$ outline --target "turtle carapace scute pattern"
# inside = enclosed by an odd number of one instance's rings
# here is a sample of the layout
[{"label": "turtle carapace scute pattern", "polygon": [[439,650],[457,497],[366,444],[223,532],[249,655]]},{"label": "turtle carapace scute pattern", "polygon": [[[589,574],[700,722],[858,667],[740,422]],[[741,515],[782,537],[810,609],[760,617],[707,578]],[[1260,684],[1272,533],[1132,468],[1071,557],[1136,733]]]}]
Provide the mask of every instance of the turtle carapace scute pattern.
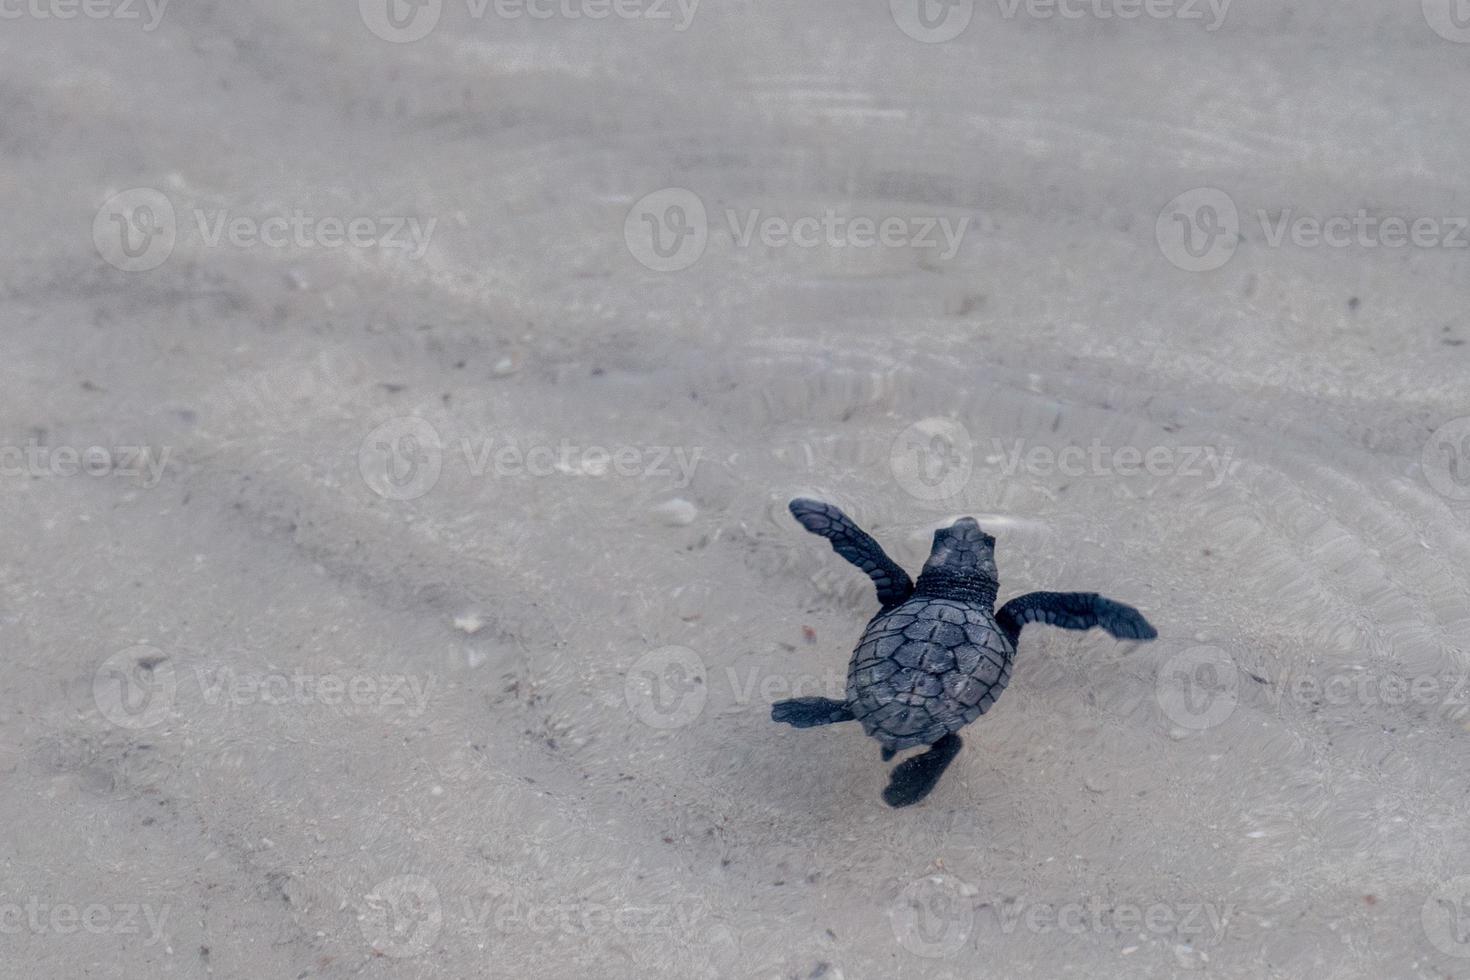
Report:
[{"label": "turtle carapace scute pattern", "polygon": [[1118,638],[1144,640],[1156,638],[1157,633],[1137,609],[1092,593],[1033,592],[1014,598],[995,611],[998,582],[993,539],[969,516],[935,532],[931,552],[916,583],[885,554],[880,545],[834,505],[798,497],[788,508],[805,529],[829,540],[834,550],[872,578],[881,607],[857,642],[849,667],[844,701],[809,696],[777,702],[772,707],[772,719],[802,728],[855,720],[881,744],[885,761],[901,750],[930,745],[929,750],[896,766],[883,798],[894,807],[915,804],[927,796],[963,744],[957,732],[991,708],[1009,682],[1019,634],[1026,623],[1038,622],[1081,631],[1097,625]]}]

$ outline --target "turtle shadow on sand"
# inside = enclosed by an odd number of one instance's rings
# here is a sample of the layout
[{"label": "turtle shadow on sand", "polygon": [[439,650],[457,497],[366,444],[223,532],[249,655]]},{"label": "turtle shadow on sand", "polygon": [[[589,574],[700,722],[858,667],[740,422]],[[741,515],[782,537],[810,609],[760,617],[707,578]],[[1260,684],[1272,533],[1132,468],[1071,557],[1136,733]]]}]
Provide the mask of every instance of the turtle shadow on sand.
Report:
[{"label": "turtle shadow on sand", "polygon": [[798,498],[788,504],[792,515],[809,531],[828,539],[835,551],[872,578],[882,608],[869,622],[850,661],[845,701],[810,696],[773,703],[772,720],[803,728],[856,720],[881,743],[884,762],[906,748],[929,745],[929,750],[896,765],[882,797],[892,807],[917,804],[929,794],[963,745],[957,732],[991,708],[1009,682],[1019,634],[1026,623],[1041,622],[1075,631],[1098,627],[1121,639],[1150,640],[1158,634],[1137,609],[1092,593],[1035,592],[1015,597],[995,611],[998,580],[993,539],[969,516],[935,532],[931,552],[916,583],[890,558],[877,542],[834,505]]}]

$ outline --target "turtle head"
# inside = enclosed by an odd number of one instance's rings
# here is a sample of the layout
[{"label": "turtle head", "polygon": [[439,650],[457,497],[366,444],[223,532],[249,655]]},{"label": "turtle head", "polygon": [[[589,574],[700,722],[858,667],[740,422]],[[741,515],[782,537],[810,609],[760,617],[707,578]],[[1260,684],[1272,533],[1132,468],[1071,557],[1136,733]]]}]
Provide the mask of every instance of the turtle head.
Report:
[{"label": "turtle head", "polygon": [[994,554],[995,538],[983,531],[973,517],[963,517],[948,526],[935,531],[930,555],[916,584],[916,591],[932,595],[947,595],[974,601],[993,603],[998,587],[998,575]]}]

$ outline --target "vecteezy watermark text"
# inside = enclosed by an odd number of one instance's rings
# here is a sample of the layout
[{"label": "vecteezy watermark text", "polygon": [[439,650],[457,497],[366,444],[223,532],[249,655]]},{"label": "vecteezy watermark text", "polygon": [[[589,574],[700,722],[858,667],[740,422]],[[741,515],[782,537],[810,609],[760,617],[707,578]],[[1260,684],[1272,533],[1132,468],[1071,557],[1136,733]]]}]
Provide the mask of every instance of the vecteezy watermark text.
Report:
[{"label": "vecteezy watermark text", "polygon": [[[1205,478],[1207,489],[1217,489],[1240,465],[1230,447],[1161,445],[1143,446],[1127,445],[1111,446],[1094,437],[1086,446],[1075,444],[1053,446],[1016,438],[1009,442],[993,437],[991,453],[978,462],[997,469],[1003,477],[1013,477],[1022,472],[1035,477],[1155,477]],[[967,486],[977,465],[977,447],[967,427],[957,420],[931,416],[906,427],[895,437],[890,454],[890,466],[899,486],[919,500],[938,501],[955,496]]]},{"label": "vecteezy watermark text", "polygon": [[186,689],[190,674],[176,668],[172,658],[154,646],[139,645],[115,653],[100,664],[93,677],[93,698],[102,716],[119,727],[134,730],[152,727],[166,721],[177,707],[238,710],[257,705],[286,709],[331,708],[340,713],[390,715],[418,718],[426,710],[435,679],[408,674],[353,672],[312,673],[302,670],[253,670],[229,664],[197,664],[192,669],[193,691]]},{"label": "vecteezy watermark text", "polygon": [[472,894],[444,897],[433,881],[420,875],[403,875],[380,882],[365,897],[360,929],[370,946],[386,957],[407,958],[425,953],[435,945],[446,925],[446,907],[458,906],[458,917],[450,922],[479,940],[509,934],[572,937],[600,932],[632,937],[691,935],[696,928],[702,909],[693,903],[619,904],[580,899],[567,901],[540,901],[513,894]]},{"label": "vecteezy watermark text", "polygon": [[199,240],[208,247],[218,247],[222,244],[242,249],[260,246],[279,249],[288,247],[333,249],[348,246],[361,249],[378,248],[400,250],[413,260],[421,259],[426,252],[437,224],[437,218],[430,218],[425,222],[414,216],[352,217],[320,216],[303,209],[295,209],[283,214],[265,216],[237,214],[227,209],[206,210],[196,209],[193,213]]},{"label": "vecteezy watermark text", "polygon": [[1024,440],[1013,440],[1008,448],[998,437],[992,443],[1004,476],[1013,476],[1024,469],[1029,474],[1039,476],[1059,475],[1071,477],[1107,476],[1201,477],[1211,475],[1206,485],[1210,490],[1219,487],[1234,469],[1233,450],[1227,447],[1223,451],[1214,446],[1107,446],[1095,437],[1088,446],[1068,445],[1059,448],[1043,445],[1028,446]]},{"label": "vecteezy watermark text", "polygon": [[[1233,0],[995,0],[1002,19],[1011,20],[1021,17],[1042,21],[1091,19],[1104,21],[1169,20],[1204,23],[1206,32],[1214,32],[1223,25]],[[911,38],[926,43],[944,43],[965,33],[976,11],[977,0],[889,0],[890,12],[896,25]]]},{"label": "vecteezy watermark text", "polygon": [[1011,20],[1019,15],[1038,20],[1080,20],[1085,19],[1130,21],[1140,19],[1192,21],[1202,21],[1206,32],[1213,33],[1223,25],[1233,0],[995,0],[1003,18]]},{"label": "vecteezy watermark text", "polygon": [[[514,439],[465,437],[457,442],[457,457],[473,478],[553,478],[557,477],[669,479],[676,488],[688,487],[705,451],[703,447],[649,446],[581,446],[564,438],[556,444],[538,443],[523,445]],[[388,499],[409,500],[425,495],[438,483],[447,458],[454,459],[433,424],[419,417],[407,416],[389,420],[372,430],[359,446],[359,472],[372,491]]]},{"label": "vecteezy watermark text", "polygon": [[401,674],[312,674],[297,670],[288,673],[279,671],[263,672],[240,671],[230,666],[195,666],[194,675],[203,702],[211,706],[240,707],[258,704],[301,707],[318,706],[380,710],[400,709],[408,717],[418,717],[425,711],[434,679]]},{"label": "vecteezy watermark text", "polygon": [[1206,944],[1217,944],[1222,938],[1235,907],[1233,903],[1153,903],[1115,902],[1094,894],[1084,901],[1056,902],[1029,902],[1020,899],[997,907],[995,913],[1003,933],[1011,934],[1019,927],[1036,934],[1055,932],[1071,935],[1096,934],[1142,930],[1154,935],[1201,939]]},{"label": "vecteezy watermark text", "polygon": [[[1257,208],[1253,214],[1260,233],[1251,239],[1268,248],[1328,249],[1435,249],[1452,251],[1470,248],[1470,215],[1398,215],[1374,213],[1365,208],[1334,214],[1310,214],[1290,207],[1278,209]],[[1210,271],[1223,267],[1233,256],[1248,229],[1232,196],[1217,188],[1200,187],[1179,194],[1162,209],[1156,222],[1156,241],[1163,255],[1174,265],[1187,271]]]},{"label": "vecteezy watermark text", "polygon": [[743,214],[733,209],[725,210],[726,223],[737,247],[747,248],[755,241],[767,248],[795,247],[808,249],[821,247],[866,249],[875,247],[896,248],[941,249],[937,257],[943,261],[953,258],[970,223],[970,215],[962,216],[956,221],[940,216],[845,216],[828,207],[819,215],[803,215],[792,218],[780,215],[764,215],[760,209],[750,209]]},{"label": "vecteezy watermark text", "polygon": [[70,446],[50,446],[33,439],[22,446],[0,446],[0,477],[70,477],[82,475],[92,477],[118,476],[136,478],[142,486],[150,489],[158,485],[166,468],[172,447],[130,446],[92,446],[81,448]]},{"label": "vecteezy watermark text", "polygon": [[925,876],[908,884],[887,910],[896,940],[909,952],[928,958],[949,958],[979,939],[982,910],[994,920],[988,925],[1007,937],[1021,930],[1037,935],[1059,933],[1073,936],[1114,933],[1145,933],[1201,945],[1216,945],[1223,939],[1236,908],[1234,903],[1179,901],[1121,901],[1099,895],[1059,901],[1033,901],[1020,896],[999,902],[981,902],[977,888],[949,874]]},{"label": "vecteezy watermark text", "polygon": [[[701,716],[711,696],[717,694],[723,712],[755,710],[766,712],[773,701],[790,697],[820,696],[840,700],[845,698],[846,672],[834,669],[819,673],[750,667],[742,671],[730,665],[712,676],[700,655],[684,646],[666,646],[647,652],[634,663],[624,677],[624,699],[631,712],[646,725],[661,730],[677,729],[693,723]],[[718,688],[721,681],[727,689]]]},{"label": "vecteezy watermark text", "polygon": [[1156,697],[1166,717],[1182,729],[1203,731],[1225,723],[1243,701],[1276,713],[1333,711],[1354,708],[1417,708],[1457,718],[1470,713],[1470,673],[1450,671],[1411,673],[1356,664],[1315,664],[1305,652],[1289,660],[1284,668],[1246,668],[1239,665],[1248,658],[1242,653],[1210,645],[1197,645],[1175,654],[1158,667]]},{"label": "vecteezy watermark text", "polygon": [[1287,241],[1297,248],[1312,248],[1324,245],[1330,248],[1433,248],[1456,249],[1470,248],[1470,238],[1466,234],[1470,219],[1462,216],[1412,218],[1371,214],[1364,208],[1353,213],[1324,216],[1300,214],[1289,208],[1274,214],[1263,209],[1256,213],[1268,247],[1279,248]]},{"label": "vecteezy watermark text", "polygon": [[147,15],[141,29],[150,33],[159,26],[171,0],[0,0],[0,21],[27,19],[68,21],[80,18],[94,20],[140,21]]},{"label": "vecteezy watermark text", "polygon": [[229,208],[193,208],[188,212],[193,222],[182,221],[172,199],[156,189],[144,187],[116,193],[103,204],[93,220],[93,242],[99,254],[108,263],[125,272],[145,272],[159,267],[172,255],[181,238],[206,248],[334,249],[349,248],[397,253],[417,262],[426,254],[437,226],[437,219],[406,215],[325,215],[299,207],[273,213],[241,213]]},{"label": "vecteezy watermark text", "polygon": [[[466,18],[477,23],[486,19],[544,21],[556,19],[571,21],[638,21],[656,24],[672,24],[673,31],[680,33],[689,29],[701,0],[463,0]],[[427,37],[438,25],[446,7],[446,0],[359,0],[359,9],[364,25],[378,38],[393,43],[411,43]]]},{"label": "vecteezy watermark text", "polygon": [[[772,213],[760,208],[728,209],[723,213],[729,241],[734,248],[862,250],[877,249],[911,249],[933,254],[943,262],[956,256],[972,220],[970,215],[879,215],[845,214],[831,207],[812,213]],[[629,251],[640,264],[656,271],[669,272],[690,268],[705,254],[712,229],[703,200],[689,189],[673,187],[655,191],[636,202],[625,217],[624,236]]]},{"label": "vecteezy watermark text", "polygon": [[153,946],[162,940],[165,922],[170,912],[168,905],[156,907],[146,903],[93,903],[81,904],[43,901],[40,897],[32,895],[23,902],[0,900],[0,935],[17,935],[28,932],[37,935],[71,936],[80,932],[95,935],[129,936],[142,934],[145,926],[148,934],[144,940],[144,946]]}]

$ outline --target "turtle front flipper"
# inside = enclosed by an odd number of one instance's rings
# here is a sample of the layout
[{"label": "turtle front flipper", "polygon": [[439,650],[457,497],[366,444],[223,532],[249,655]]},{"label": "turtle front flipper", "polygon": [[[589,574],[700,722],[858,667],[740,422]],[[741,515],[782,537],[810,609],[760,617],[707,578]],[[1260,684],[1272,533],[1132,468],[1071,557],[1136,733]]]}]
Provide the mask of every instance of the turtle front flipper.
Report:
[{"label": "turtle front flipper", "polygon": [[772,704],[771,715],[773,721],[786,723],[798,728],[805,728],[854,720],[853,713],[845,702],[818,697],[803,697],[776,702]]},{"label": "turtle front flipper", "polygon": [[1015,646],[1022,627],[1029,622],[1041,622],[1067,629],[1084,630],[1098,626],[1117,638],[1149,640],[1157,637],[1157,632],[1137,609],[1092,593],[1034,592],[1011,599],[996,614],[996,621]]},{"label": "turtle front flipper", "polygon": [[888,787],[883,792],[884,801],[894,808],[916,804],[926,798],[964,744],[957,734],[949,733],[934,743],[927,752],[904,761],[893,770]]},{"label": "turtle front flipper", "polygon": [[829,540],[835,552],[866,573],[875,584],[879,601],[885,607],[903,602],[913,592],[913,584],[908,574],[887,556],[879,544],[834,505],[808,499],[799,498],[790,501],[789,510],[805,529]]}]

